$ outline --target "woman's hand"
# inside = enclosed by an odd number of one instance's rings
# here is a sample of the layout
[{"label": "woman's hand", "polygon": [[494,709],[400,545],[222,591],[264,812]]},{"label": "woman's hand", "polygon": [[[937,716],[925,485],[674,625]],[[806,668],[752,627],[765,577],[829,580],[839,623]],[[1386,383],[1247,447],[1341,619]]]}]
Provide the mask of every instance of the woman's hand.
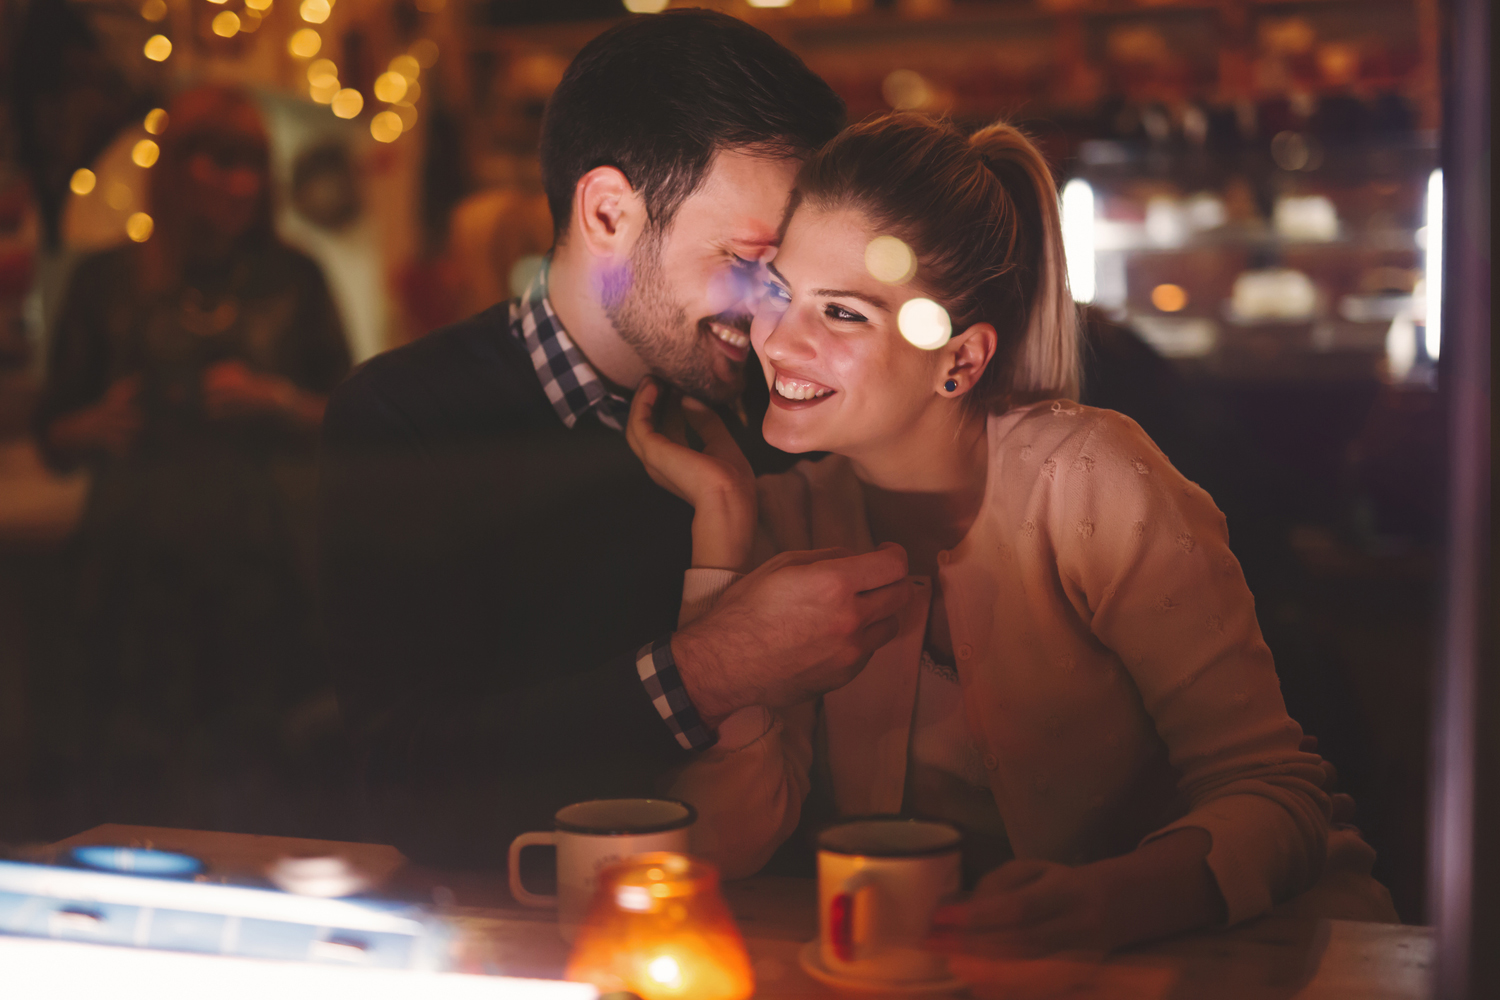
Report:
[{"label": "woman's hand", "polygon": [[81,452],[102,451],[121,458],[128,453],[141,429],[143,420],[137,400],[142,382],[138,374],[124,377],[111,384],[98,403],[59,418],[53,422],[48,434],[50,444],[59,450],[76,453]]},{"label": "woman's hand", "polygon": [[320,422],[326,401],[303,391],[286,378],[257,372],[238,360],[231,359],[214,364],[203,375],[204,406],[208,415],[214,419],[265,414],[281,415],[314,426]]},{"label": "woman's hand", "polygon": [[[649,376],[642,381],[633,399],[625,439],[655,482],[694,507],[693,538],[693,567],[745,570],[750,557],[756,518],[756,495],[752,469],[722,421],[704,404],[690,397],[677,400],[665,394],[659,381]],[[684,419],[705,443],[701,453],[687,446]],[[657,430],[658,421],[666,430]]]},{"label": "woman's hand", "polygon": [[1064,951],[1100,953],[1224,921],[1224,902],[1205,860],[1213,843],[1207,831],[1187,827],[1153,840],[1125,855],[1075,867],[1038,860],[1015,860],[984,876],[967,902],[943,907],[934,916],[931,945],[940,951],[994,957],[1031,957]]}]

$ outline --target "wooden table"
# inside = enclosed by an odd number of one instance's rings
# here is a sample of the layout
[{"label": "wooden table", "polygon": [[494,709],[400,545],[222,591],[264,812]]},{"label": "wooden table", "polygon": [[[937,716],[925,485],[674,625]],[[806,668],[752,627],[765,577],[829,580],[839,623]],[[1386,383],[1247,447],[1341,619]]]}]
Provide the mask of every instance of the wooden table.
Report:
[{"label": "wooden table", "polygon": [[[1029,962],[972,961],[957,971],[975,985],[970,992],[980,1000],[1093,1000],[1427,1000],[1430,996],[1431,931],[1423,927],[1303,918],[1291,904],[1230,931],[1189,935],[1098,961],[1060,958]],[[509,897],[503,873],[440,872],[412,865],[390,846],[106,824],[59,842],[50,851],[88,844],[148,846],[192,854],[205,862],[211,874],[242,878],[260,876],[270,862],[281,856],[342,855],[383,884],[388,895],[432,903],[461,927],[469,960],[493,973],[558,978],[568,954],[549,912],[518,907]],[[757,978],[758,995],[773,1000],[830,999],[838,995],[809,977],[798,966],[797,951],[816,934],[815,886],[811,880],[762,877],[726,884],[724,892],[745,936]]]}]

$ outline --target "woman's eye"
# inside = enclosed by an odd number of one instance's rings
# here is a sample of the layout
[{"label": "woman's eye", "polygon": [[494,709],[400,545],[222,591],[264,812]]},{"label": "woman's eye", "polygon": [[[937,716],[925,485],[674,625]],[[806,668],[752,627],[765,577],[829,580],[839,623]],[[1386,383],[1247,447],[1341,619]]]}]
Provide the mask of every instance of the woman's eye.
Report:
[{"label": "woman's eye", "polygon": [[784,304],[790,302],[790,295],[785,288],[774,282],[765,282],[764,286],[767,299]]},{"label": "woman's eye", "polygon": [[830,319],[841,322],[866,322],[866,317],[836,304],[829,304],[825,310],[825,315]]}]

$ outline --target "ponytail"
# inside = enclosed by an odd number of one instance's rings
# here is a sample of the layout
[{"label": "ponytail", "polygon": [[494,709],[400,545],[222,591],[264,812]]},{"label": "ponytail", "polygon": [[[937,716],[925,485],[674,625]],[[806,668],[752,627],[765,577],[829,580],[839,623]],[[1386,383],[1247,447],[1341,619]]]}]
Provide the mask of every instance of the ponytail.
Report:
[{"label": "ponytail", "polygon": [[1024,207],[1018,213],[1022,226],[1034,227],[1035,238],[1018,242],[1029,243],[1037,259],[1034,289],[1025,331],[1012,365],[1010,390],[1014,401],[1063,397],[1076,400],[1080,390],[1081,374],[1078,313],[1070,292],[1063,246],[1058,193],[1050,169],[1038,149],[1023,132],[1006,123],[995,123],[975,133],[970,140],[1012,199]]},{"label": "ponytail", "polygon": [[1044,398],[1076,398],[1081,387],[1077,313],[1068,288],[1057,190],[1043,156],[1023,133],[1006,123],[991,125],[968,138],[951,124],[908,113],[895,113],[851,126],[806,162],[798,181],[798,198],[821,207],[858,206],[878,228],[905,240],[918,258],[916,278],[948,311],[956,331],[982,321],[996,328],[998,350],[964,400],[966,405],[994,412]]}]

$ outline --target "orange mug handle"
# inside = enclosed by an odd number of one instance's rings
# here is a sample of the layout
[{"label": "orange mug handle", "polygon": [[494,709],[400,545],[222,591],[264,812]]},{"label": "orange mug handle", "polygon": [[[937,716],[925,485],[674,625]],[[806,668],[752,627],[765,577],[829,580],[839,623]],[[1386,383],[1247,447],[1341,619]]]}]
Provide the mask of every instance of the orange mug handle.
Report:
[{"label": "orange mug handle", "polygon": [[846,880],[840,891],[831,898],[829,915],[830,943],[835,956],[840,962],[852,963],[859,958],[860,944],[856,919],[856,911],[860,895],[872,886],[873,881],[867,873],[861,872]]}]

